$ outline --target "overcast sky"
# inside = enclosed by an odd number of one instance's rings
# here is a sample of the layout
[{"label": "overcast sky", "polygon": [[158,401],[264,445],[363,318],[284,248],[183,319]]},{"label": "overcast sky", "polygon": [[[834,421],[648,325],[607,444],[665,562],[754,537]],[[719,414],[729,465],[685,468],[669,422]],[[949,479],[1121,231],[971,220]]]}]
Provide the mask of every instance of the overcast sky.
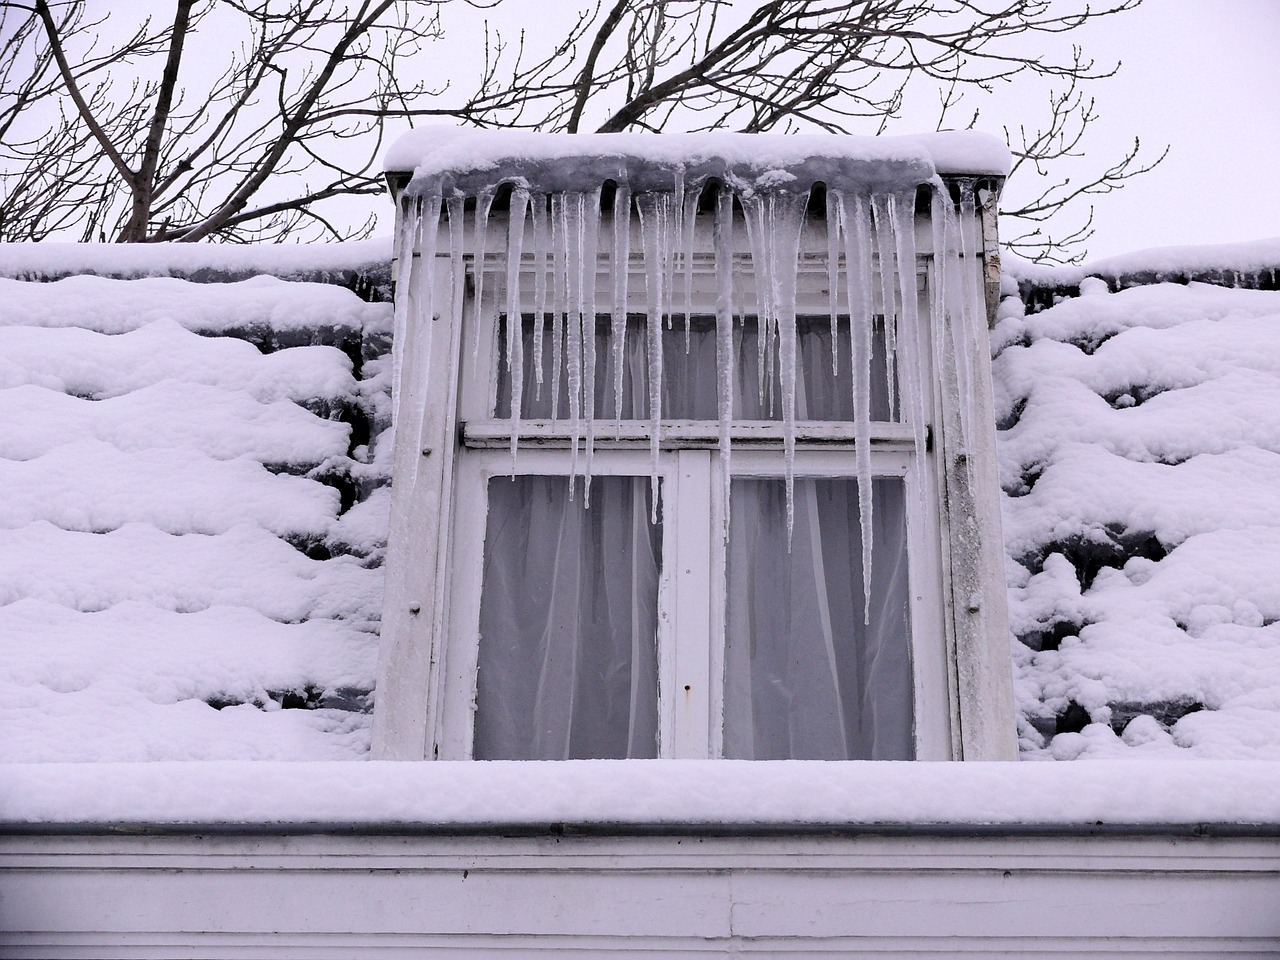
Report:
[{"label": "overcast sky", "polygon": [[1109,23],[1103,21],[1079,37],[1094,57],[1123,61],[1120,75],[1096,87],[1100,113],[1098,149],[1120,150],[1135,133],[1152,146],[1170,144],[1170,155],[1159,168],[1097,203],[1096,235],[1090,246],[1091,257],[1105,256],[1149,246],[1240,241],[1280,236],[1280,0],[1148,0],[1137,10]]},{"label": "overcast sky", "polygon": [[[1137,135],[1144,145],[1143,156],[1155,158],[1167,143],[1170,155],[1156,170],[1134,180],[1121,191],[1096,199],[1095,235],[1088,245],[1091,259],[1156,246],[1241,241],[1280,235],[1280,0],[1147,0],[1136,11],[1100,19],[1060,39],[1066,48],[1076,42],[1101,65],[1122,64],[1117,76],[1090,85],[1100,116],[1089,135],[1083,167],[1097,168],[1122,157]],[[1045,115],[1043,82],[1019,79],[981,103],[980,128],[996,134],[1021,122],[1036,123]],[[536,34],[561,35],[560,27],[586,0],[507,0],[489,14],[507,33],[518,23]],[[446,18],[455,52],[468,48],[465,28]],[[921,117],[913,128],[911,117],[893,132],[915,132],[934,119]],[[462,56],[458,64],[468,75],[474,67],[474,56]],[[1035,186],[1011,183],[1008,198]],[[1063,5],[1063,9],[1079,9],[1077,1]]]},{"label": "overcast sky", "polygon": [[[1145,156],[1156,156],[1167,143],[1171,152],[1160,168],[1131,182],[1124,190],[1096,200],[1095,236],[1089,245],[1091,259],[1153,246],[1241,241],[1280,235],[1280,0],[1146,0],[1136,11],[1101,19],[1060,39],[1065,44],[1078,43],[1101,64],[1123,63],[1117,76],[1091,85],[1100,116],[1087,141],[1088,154],[1081,163],[1095,169],[1122,157],[1135,135],[1142,139]],[[461,87],[470,86],[479,67],[480,23],[488,15],[511,40],[522,26],[535,37],[557,38],[587,0],[506,0],[483,14],[458,2],[445,6],[446,41],[424,51],[430,76],[454,76]],[[980,128],[999,135],[1002,127],[1041,121],[1046,87],[1033,78],[1018,78],[981,103]],[[174,0],[113,0],[111,28],[125,29],[147,14],[171,15]],[[359,223],[372,202],[389,215],[386,198],[360,199],[351,219]],[[906,133],[932,127],[933,117],[909,118],[893,132]],[[1010,183],[1007,198],[1034,191],[1034,182]],[[1066,9],[1078,9],[1079,0],[1050,0]],[[382,216],[377,232],[390,233],[390,217]]]}]

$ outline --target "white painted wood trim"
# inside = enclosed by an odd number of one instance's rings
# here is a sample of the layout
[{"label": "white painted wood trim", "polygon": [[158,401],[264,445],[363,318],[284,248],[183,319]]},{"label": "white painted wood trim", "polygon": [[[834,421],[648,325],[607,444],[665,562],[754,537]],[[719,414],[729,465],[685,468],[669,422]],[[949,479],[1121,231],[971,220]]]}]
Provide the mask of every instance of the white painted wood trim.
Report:
[{"label": "white painted wood trim", "polygon": [[10,958],[205,957],[331,958],[476,956],[681,957],[690,955],[892,957],[1271,957],[1280,952],[1280,841],[1273,837],[1201,839],[1161,836],[726,836],[291,836],[267,833],[254,836],[12,836],[0,838],[1,953]]},{"label": "white painted wood trim", "polygon": [[425,371],[406,359],[397,407],[410,410],[416,404],[426,411],[419,435],[410,435],[405,421],[397,424],[395,452],[388,551],[371,754],[374,759],[425,759],[430,753],[427,735],[436,699],[429,694],[438,680],[436,665],[448,579],[448,524],[442,523],[441,504],[451,503],[456,441],[458,355],[463,331],[451,319],[462,299],[462,278],[451,284],[447,260],[442,258],[433,263],[415,263],[413,271],[426,270],[435,286],[433,316],[423,316],[416,301],[411,300],[408,316],[408,340],[403,353],[407,359],[421,356],[415,344],[429,337],[430,350]]},{"label": "white painted wood trim", "polygon": [[[663,422],[660,446],[664,449],[714,449],[719,442],[717,422],[711,421],[667,420]],[[597,421],[596,450],[642,446],[648,450],[649,430],[648,421]],[[736,421],[729,428],[734,451],[759,446],[779,449],[784,441],[783,424],[769,421]],[[798,421],[795,426],[796,443],[815,443],[852,449],[855,445],[855,425],[825,421]],[[483,448],[510,446],[510,423],[504,420],[465,421],[461,426],[462,442],[466,447]],[[572,436],[566,421],[521,421],[520,430],[526,446],[569,447]],[[873,447],[912,450],[914,433],[909,425],[886,422],[872,424],[871,439]]]},{"label": "white painted wood trim", "polygon": [[[400,403],[424,403],[428,414],[418,443],[398,441],[396,475],[402,478],[410,461],[419,465],[417,484],[393,484],[392,525],[373,749],[375,758],[417,759],[436,755],[441,734],[450,741],[449,756],[469,756],[469,749],[438,715],[459,675],[448,667],[447,624],[456,577],[450,574],[455,510],[453,472],[460,444],[477,454],[509,444],[509,424],[491,419],[497,360],[495,283],[487,284],[485,302],[476,304],[462,276],[451,278],[443,259],[434,266],[440,316],[459,316],[456,304],[465,303],[460,322],[429,321],[439,334],[427,371],[405,369],[405,382],[412,385]],[[912,624],[942,622],[940,634],[929,628],[922,636],[941,647],[948,694],[930,695],[938,654],[916,644],[918,745],[921,758],[1014,759],[1016,747],[988,356],[984,331],[971,331],[973,396],[959,397],[954,367],[935,372],[933,447],[915,468],[910,482],[935,488],[937,514],[913,519],[912,577],[942,584],[942,603],[917,595],[913,606],[932,609]],[[822,314],[826,309],[823,235],[812,223],[805,230],[798,312]],[[799,425],[799,440],[845,456],[854,445],[851,424],[812,423]],[[717,442],[714,425],[676,421],[664,426],[666,450],[711,449]],[[779,423],[734,424],[734,442],[740,458],[781,444]],[[646,444],[644,423],[632,421],[597,438],[602,460]],[[912,430],[903,424],[875,424],[872,440],[877,456],[915,451]],[[522,436],[548,453],[570,447],[571,438],[563,423],[532,422],[521,426]],[[972,254],[963,317],[948,318],[952,324],[986,316],[981,259]],[[692,756],[714,756],[717,750],[720,704],[711,696],[698,709],[709,717],[705,746]],[[664,691],[683,691],[685,667],[662,655]],[[931,270],[931,234],[925,221],[917,221],[918,271]],[[961,224],[969,251],[987,250],[980,216]],[[946,702],[951,744],[942,746],[928,730],[942,729],[931,711]],[[663,750],[686,738],[671,715],[663,715]],[[923,558],[918,533],[936,530],[940,556]],[[960,404],[975,429],[966,449],[958,449]],[[698,272],[694,302],[710,302],[710,273]],[[721,656],[713,644],[707,658],[707,684],[714,687]],[[489,250],[499,251],[505,225],[495,217]],[[423,318],[410,311],[410,336],[424,329]],[[424,450],[437,459],[425,470],[417,459]],[[712,564],[706,575],[713,585],[724,575]],[[491,270],[502,258],[491,252],[485,263]],[[719,494],[713,492],[707,513],[715,514]],[[460,561],[476,566],[465,546]],[[664,571],[661,590],[675,589]],[[683,499],[669,486],[671,500]]]}]

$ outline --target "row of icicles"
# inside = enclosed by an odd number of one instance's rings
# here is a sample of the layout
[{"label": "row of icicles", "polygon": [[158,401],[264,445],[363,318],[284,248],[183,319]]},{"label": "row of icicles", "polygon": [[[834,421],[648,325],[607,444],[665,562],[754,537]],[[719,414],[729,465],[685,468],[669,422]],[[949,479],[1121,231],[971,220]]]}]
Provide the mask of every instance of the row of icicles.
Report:
[{"label": "row of icicles", "polygon": [[[645,333],[654,521],[657,517],[663,371],[662,327],[682,298],[686,325],[693,305],[694,239],[702,186],[685,187],[678,176],[673,191],[634,193],[620,184],[614,194],[610,229],[601,230],[601,189],[546,193],[517,186],[511,190],[503,268],[475,271],[474,300],[488,296],[513,319],[529,311],[552,322],[553,384],[563,363],[568,385],[567,424],[571,440],[570,486],[581,473],[588,496],[597,426],[594,415],[597,308],[609,314],[616,420],[620,419],[629,284],[637,258],[631,249],[633,221],[637,219],[646,307]],[[847,314],[864,593],[869,611],[872,539],[871,374],[876,299],[884,305],[883,340],[890,397],[899,396],[902,416],[911,425],[917,456],[924,454],[933,393],[922,380],[927,361],[934,371],[951,371],[962,398],[969,394],[975,268],[961,223],[972,223],[976,207],[972,183],[962,183],[958,220],[945,185],[934,183],[931,218],[936,268],[931,277],[927,324],[921,323],[917,300],[916,187],[878,194],[831,188],[826,191],[826,261],[833,373],[840,362],[836,318]],[[755,314],[761,389],[776,358],[780,392],[788,538],[794,523],[797,361],[796,297],[801,237],[810,200],[807,192],[734,193],[722,184],[714,197],[713,231],[717,365],[718,448],[721,461],[724,537],[728,539],[735,318]],[[496,190],[475,197],[472,230],[466,230],[465,197],[432,195],[405,198],[398,230],[393,383],[397,436],[419,436],[424,419],[425,383],[405,383],[404,372],[429,370],[434,296],[430,265],[447,253],[453,290],[460,291],[467,261],[487,265],[490,214]],[[506,322],[505,354],[510,382],[513,473],[521,434],[520,412],[525,388],[522,324]],[[744,225],[748,240],[756,303],[740,303],[735,296],[735,230]],[[534,336],[532,364],[541,385],[543,336]],[[452,323],[461,324],[462,296],[452,295]],[[961,450],[970,430],[960,403]],[[445,250],[440,248],[442,221],[448,225]],[[532,275],[532,304],[527,301],[527,280]],[[925,485],[916,484],[924,507]]]}]

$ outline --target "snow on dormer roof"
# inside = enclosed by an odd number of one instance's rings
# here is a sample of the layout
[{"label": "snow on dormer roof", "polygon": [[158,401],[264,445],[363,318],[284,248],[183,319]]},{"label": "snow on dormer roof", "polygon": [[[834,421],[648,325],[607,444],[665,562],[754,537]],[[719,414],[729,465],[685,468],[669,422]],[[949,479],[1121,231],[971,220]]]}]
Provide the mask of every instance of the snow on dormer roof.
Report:
[{"label": "snow on dormer roof", "polygon": [[937,175],[1007,176],[1012,159],[1003,141],[971,130],[898,137],[805,134],[792,136],[723,132],[656,134],[644,133],[558,134],[431,127],[407,133],[392,146],[383,160],[387,173],[410,174],[409,193],[428,194],[442,189],[472,195],[512,180],[543,191],[580,189],[610,180],[638,189],[671,189],[676,177],[688,186],[714,176],[740,190],[806,190],[817,182],[880,191],[903,189],[932,181]]}]

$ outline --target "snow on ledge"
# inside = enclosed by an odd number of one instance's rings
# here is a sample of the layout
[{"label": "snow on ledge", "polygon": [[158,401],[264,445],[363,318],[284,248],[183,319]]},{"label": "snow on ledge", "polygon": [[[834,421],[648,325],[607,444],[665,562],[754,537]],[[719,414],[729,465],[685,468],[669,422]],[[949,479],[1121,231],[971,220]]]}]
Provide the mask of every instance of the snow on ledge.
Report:
[{"label": "snow on ledge", "polygon": [[746,134],[725,132],[654,134],[647,133],[559,134],[429,127],[412,131],[395,142],[383,158],[386,172],[414,173],[410,192],[424,191],[444,179],[468,185],[527,177],[530,171],[544,171],[540,178],[557,181],[579,179],[601,181],[631,171],[629,179],[636,185],[640,167],[667,174],[688,170],[692,176],[724,176],[725,170],[777,186],[788,178],[812,181],[853,169],[858,177],[883,188],[888,183],[924,183],[937,174],[1007,176],[1012,158],[1002,140],[968,130],[912,136],[888,137],[813,134],[795,135]]},{"label": "snow on ledge", "polygon": [[1152,274],[1157,278],[1168,277],[1172,278],[1208,272],[1232,271],[1246,274],[1280,270],[1280,237],[1232,243],[1157,247],[1090,261],[1081,265],[1056,266],[1040,265],[1006,252],[1002,259],[1003,272],[1018,281],[1026,281],[1038,286],[1076,285],[1086,277],[1116,277]]},{"label": "snow on ledge", "polygon": [[249,276],[267,273],[285,278],[329,271],[357,270],[374,265],[389,264],[393,252],[390,237],[351,242],[326,244],[248,244],[194,243],[131,244],[46,242],[34,243],[0,243],[0,276],[18,279],[56,278],[69,275],[88,274],[121,278],[166,277],[208,272]]},{"label": "snow on ledge", "polygon": [[0,822],[38,824],[353,824],[462,826],[492,824],[694,824],[759,825],[817,824],[1170,825],[1209,823],[1280,824],[1280,761],[1111,761],[1068,764],[959,762],[659,761],[480,762],[192,762],[12,764],[0,767]]}]

